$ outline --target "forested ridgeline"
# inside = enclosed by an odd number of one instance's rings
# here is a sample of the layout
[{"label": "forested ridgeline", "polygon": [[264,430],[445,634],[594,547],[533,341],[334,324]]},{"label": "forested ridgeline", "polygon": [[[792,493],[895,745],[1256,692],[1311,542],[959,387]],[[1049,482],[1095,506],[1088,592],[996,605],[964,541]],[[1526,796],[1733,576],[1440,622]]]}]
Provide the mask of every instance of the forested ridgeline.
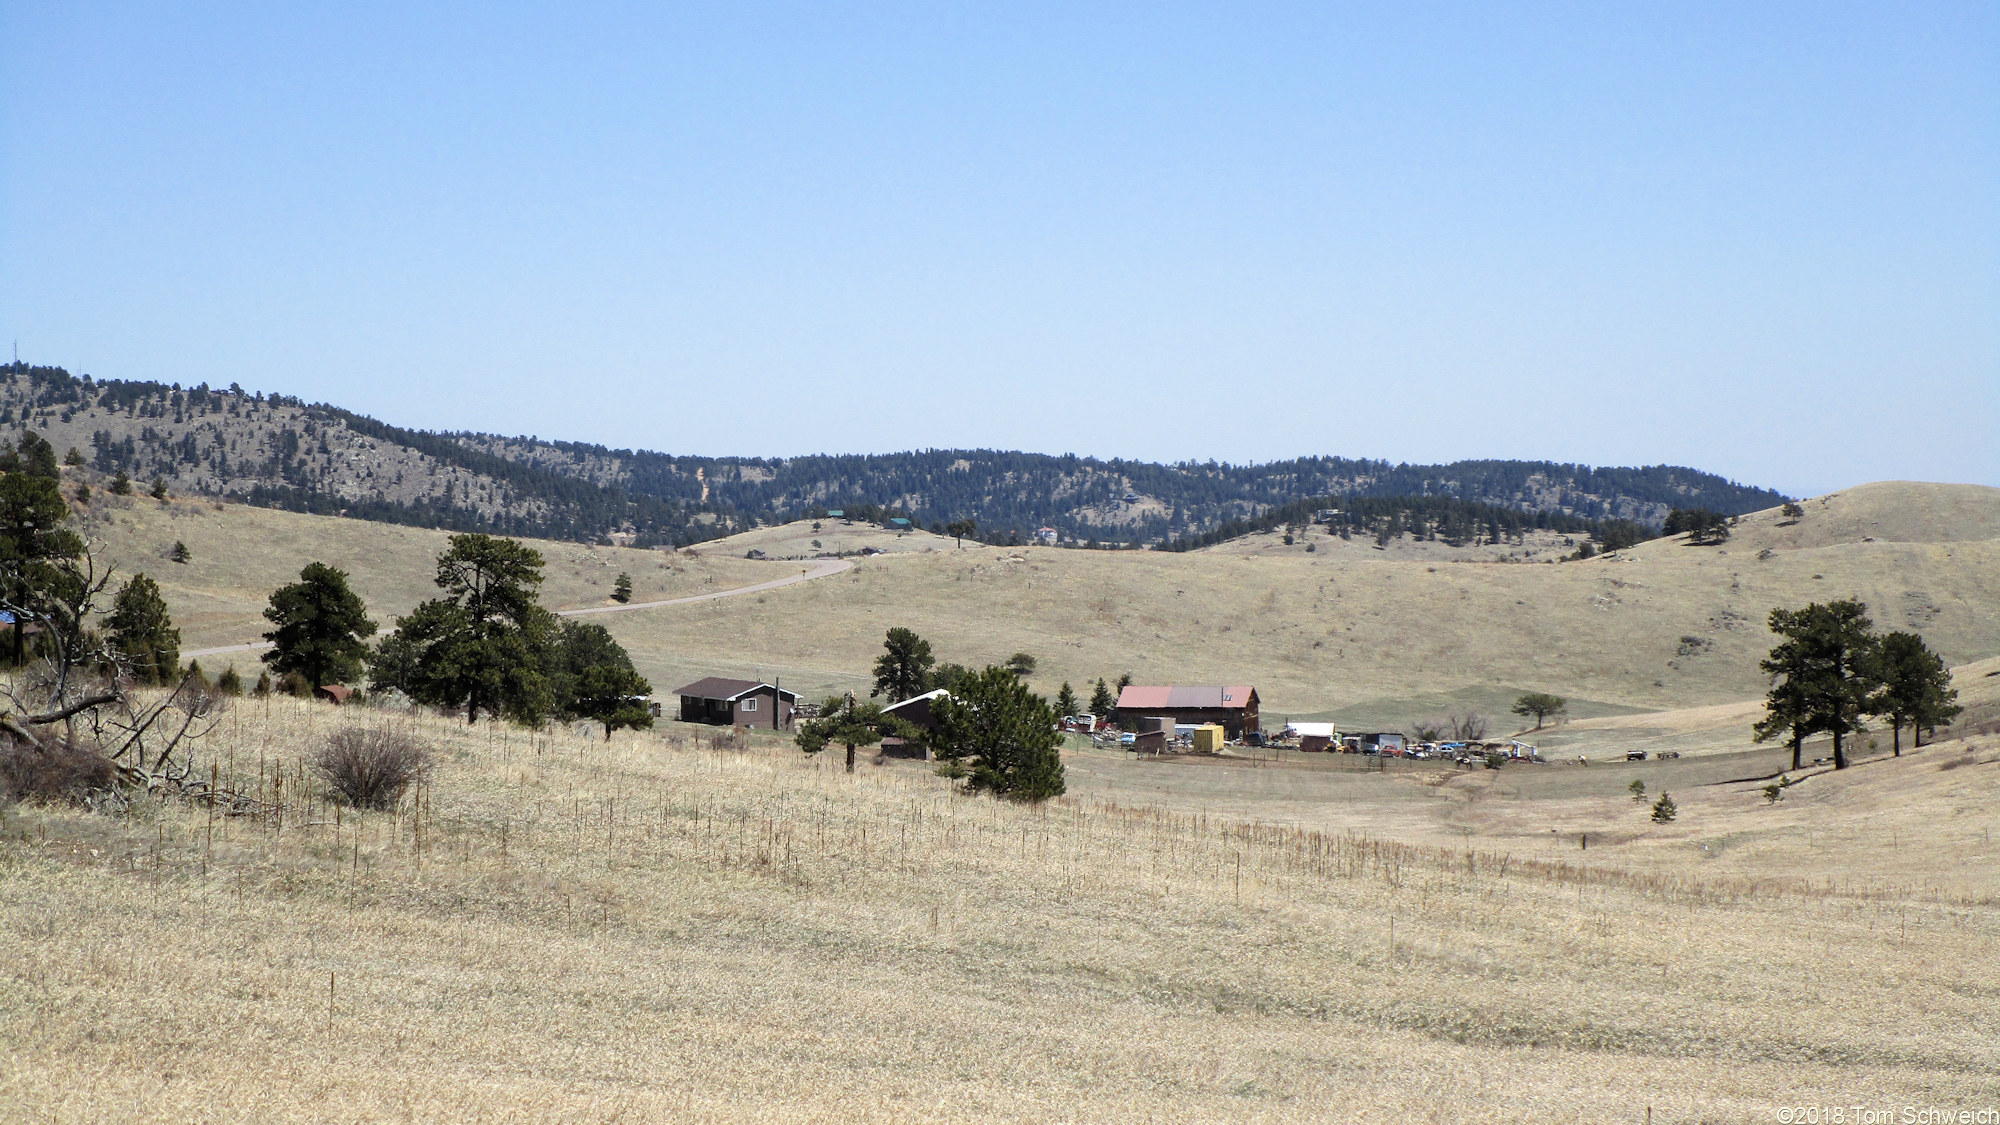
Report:
[{"label": "forested ridgeline", "polygon": [[1633,520],[1593,518],[1548,510],[1532,511],[1441,496],[1326,497],[1297,501],[1268,509],[1254,518],[1227,521],[1208,532],[1172,540],[1163,549],[1178,551],[1195,550],[1254,533],[1324,524],[1346,537],[1359,535],[1383,544],[1407,535],[1420,540],[1434,540],[1455,547],[1473,544],[1518,542],[1531,530],[1552,531],[1590,540],[1608,550],[1620,549],[1654,537],[1656,529]]},{"label": "forested ridgeline", "polygon": [[[983,537],[1011,538],[1047,525],[1073,540],[1115,544],[1211,542],[1228,526],[1275,526],[1273,511],[1340,500],[1398,497],[1491,506],[1478,521],[1508,523],[1499,512],[1546,513],[1546,520],[1627,521],[1656,528],[1674,507],[1733,514],[1775,506],[1782,495],[1680,467],[1603,468],[1548,462],[1484,460],[1425,466],[1323,456],[1252,465],[1186,462],[1174,464],[989,450],[930,450],[868,455],[814,455],[780,459],[680,456],[534,438],[408,430],[334,406],[241,390],[76,377],[60,367],[0,365],[0,429],[32,428],[60,451],[76,448],[93,471],[259,505],[452,530],[567,539],[631,532],[639,545],[688,544],[833,508],[893,511],[929,528],[974,518]],[[1476,517],[1453,509],[1451,527]]]},{"label": "forested ridgeline", "polygon": [[1324,456],[1249,466],[1211,462],[1168,464],[990,450],[929,450],[887,454],[756,459],[680,457],[570,443],[542,443],[465,434],[458,441],[544,467],[564,462],[633,493],[697,502],[706,487],[709,505],[739,518],[754,513],[794,518],[830,508],[883,507],[931,527],[971,515],[985,532],[1025,532],[1053,526],[1067,538],[1115,543],[1165,542],[1206,535],[1231,520],[1254,520],[1275,507],[1334,498],[1400,497],[1465,501],[1525,513],[1578,518],[1577,531],[1603,521],[1624,521],[1656,528],[1675,507],[1738,514],[1778,505],[1783,495],[1680,467],[1610,468],[1528,461],[1472,461],[1426,466]]}]

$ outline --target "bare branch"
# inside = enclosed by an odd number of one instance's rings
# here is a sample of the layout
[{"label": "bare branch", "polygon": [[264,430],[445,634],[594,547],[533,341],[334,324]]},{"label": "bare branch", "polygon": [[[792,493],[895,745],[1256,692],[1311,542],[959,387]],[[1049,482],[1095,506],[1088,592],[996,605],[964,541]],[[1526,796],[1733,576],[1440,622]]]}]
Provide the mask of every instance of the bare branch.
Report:
[{"label": "bare branch", "polygon": [[121,693],[115,691],[90,695],[58,710],[39,715],[24,716],[24,720],[31,725],[44,725],[63,721],[81,712],[107,704],[117,702],[121,697]]}]

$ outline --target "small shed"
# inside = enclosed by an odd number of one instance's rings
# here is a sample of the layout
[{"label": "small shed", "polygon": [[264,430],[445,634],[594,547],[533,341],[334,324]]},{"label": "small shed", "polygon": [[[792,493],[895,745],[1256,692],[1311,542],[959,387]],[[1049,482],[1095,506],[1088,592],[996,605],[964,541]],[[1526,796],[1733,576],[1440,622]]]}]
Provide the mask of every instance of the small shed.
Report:
[{"label": "small shed", "polygon": [[681,702],[679,721],[721,725],[789,729],[800,695],[767,683],[709,676],[676,690]]},{"label": "small shed", "polygon": [[1221,725],[1210,723],[1196,727],[1193,732],[1192,747],[1195,752],[1206,753],[1219,753],[1223,747],[1225,730]]},{"label": "small shed", "polygon": [[1406,749],[1406,736],[1400,732],[1366,732],[1358,735],[1358,745],[1362,753],[1384,753],[1394,755],[1402,755]]},{"label": "small shed", "polygon": [[314,695],[335,705],[345,704],[354,695],[354,689],[343,685],[335,684],[328,684],[315,689]]},{"label": "small shed", "polygon": [[881,739],[880,752],[883,757],[901,759],[932,760],[932,752],[924,743],[911,741],[897,736],[888,736]]},{"label": "small shed", "polygon": [[919,728],[927,730],[934,729],[933,705],[938,698],[948,695],[947,689],[939,688],[907,699],[882,709],[884,715],[892,716]]},{"label": "small shed", "polygon": [[1298,739],[1300,751],[1321,752],[1328,750],[1338,738],[1334,723],[1295,722],[1287,724],[1285,733]]}]

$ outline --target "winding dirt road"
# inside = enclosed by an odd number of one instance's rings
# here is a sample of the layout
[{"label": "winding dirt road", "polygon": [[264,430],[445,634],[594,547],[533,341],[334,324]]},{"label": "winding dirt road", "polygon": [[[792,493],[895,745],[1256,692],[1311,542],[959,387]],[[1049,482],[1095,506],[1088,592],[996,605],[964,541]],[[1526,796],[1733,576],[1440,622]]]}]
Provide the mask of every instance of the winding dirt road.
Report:
[{"label": "winding dirt road", "polygon": [[[820,560],[802,572],[758,584],[690,596],[644,602],[557,611],[557,617],[574,617],[638,611],[677,605],[701,602],[759,593],[842,573],[853,568],[854,563],[844,559]],[[268,648],[270,642],[259,642],[192,650],[183,650],[180,655],[188,659]]]}]

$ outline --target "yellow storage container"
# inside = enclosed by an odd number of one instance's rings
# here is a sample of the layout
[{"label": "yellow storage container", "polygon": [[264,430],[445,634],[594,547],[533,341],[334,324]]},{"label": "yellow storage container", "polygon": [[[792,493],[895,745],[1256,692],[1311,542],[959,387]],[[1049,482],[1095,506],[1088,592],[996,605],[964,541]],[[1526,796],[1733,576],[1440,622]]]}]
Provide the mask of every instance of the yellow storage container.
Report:
[{"label": "yellow storage container", "polygon": [[1225,731],[1222,726],[1215,724],[1208,724],[1197,727],[1193,732],[1193,749],[1197,752],[1215,753],[1222,749],[1225,739]]}]

